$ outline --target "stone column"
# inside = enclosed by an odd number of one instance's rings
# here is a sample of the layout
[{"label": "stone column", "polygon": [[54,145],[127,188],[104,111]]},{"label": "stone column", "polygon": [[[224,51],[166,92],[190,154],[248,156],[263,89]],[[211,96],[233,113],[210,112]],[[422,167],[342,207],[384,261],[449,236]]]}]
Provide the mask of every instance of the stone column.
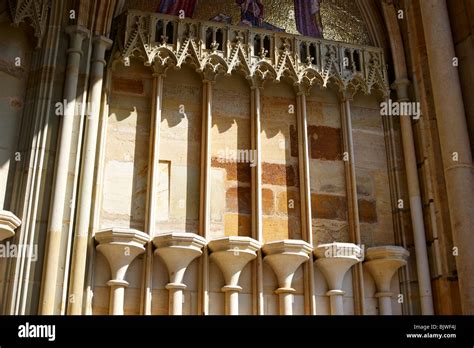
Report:
[{"label": "stone column", "polygon": [[[160,133],[162,113],[163,81],[163,74],[165,69],[161,66],[157,64],[154,68],[155,72],[153,76],[152,116],[150,128],[150,134],[149,155],[147,181],[146,218],[145,227],[145,231],[152,239],[155,234],[156,226],[156,217],[158,193],[159,173],[159,159]],[[142,313],[146,315],[151,315],[152,291],[152,265],[153,257],[152,246],[150,243],[147,247],[144,266],[144,280],[142,297]]]},{"label": "stone column", "polygon": [[232,236],[233,237],[226,237],[214,240],[209,243],[209,248],[211,252],[210,259],[218,265],[224,275],[225,285],[222,290],[225,294],[225,311],[226,315],[238,315],[239,310],[238,295],[242,289],[238,284],[239,278],[242,271],[249,262],[257,257],[256,251],[260,250],[261,244],[252,238]]},{"label": "stone column", "polygon": [[106,37],[100,36],[96,36],[93,40],[93,52],[90,79],[90,91],[89,102],[91,106],[91,113],[88,117],[86,124],[84,143],[82,157],[82,162],[77,211],[76,233],[75,233],[71,263],[71,273],[69,297],[74,299],[69,305],[68,310],[68,314],[81,314],[84,288],[87,248],[89,235],[92,195],[94,179],[95,159],[97,143],[99,118],[100,114],[104,69],[106,62],[104,58],[106,50],[112,46],[112,41]]},{"label": "stone column", "polygon": [[303,262],[307,261],[312,250],[311,246],[306,242],[299,240],[281,240],[268,243],[263,246],[263,253],[265,254],[264,261],[268,263],[273,270],[277,278],[279,288],[274,292],[279,295],[279,298],[280,315],[293,315],[293,293],[296,291],[291,286],[294,274]]},{"label": "stone column", "polygon": [[[312,224],[311,201],[310,176],[310,168],[309,145],[307,130],[306,92],[304,88],[297,94],[297,115],[298,153],[299,175],[300,187],[301,217],[302,235],[304,240],[312,247],[313,243]],[[314,281],[314,276],[313,263],[311,262],[304,265],[305,277],[305,313],[312,315],[316,314],[315,300],[313,287]]]},{"label": "stone column", "polygon": [[114,228],[100,231],[95,234],[95,238],[98,243],[96,249],[105,256],[109,264],[111,272],[111,279],[107,284],[111,287],[110,299],[109,314],[114,315],[124,315],[124,298],[125,288],[129,285],[125,278],[126,273],[130,265],[136,257],[145,251],[144,245],[149,241],[149,236],[142,232],[131,229]]},{"label": "stone column", "polygon": [[12,237],[15,235],[15,231],[21,224],[21,220],[14,214],[9,211],[4,210],[0,210],[0,242],[4,240]]},{"label": "stone column", "polygon": [[262,229],[262,198],[261,194],[262,184],[262,161],[261,152],[262,148],[261,141],[261,117],[260,94],[260,87],[257,82],[256,86],[251,87],[251,111],[252,115],[251,120],[251,145],[252,149],[255,153],[255,158],[256,162],[254,167],[251,167],[252,183],[252,229],[253,235],[256,240],[261,242],[263,238]]},{"label": "stone column", "polygon": [[200,234],[205,237],[209,228],[210,222],[210,190],[211,152],[212,106],[212,85],[213,81],[209,79],[203,80],[203,110],[202,117],[201,166],[200,199]]},{"label": "stone column", "polygon": [[[251,167],[251,195],[252,217],[252,237],[260,243],[263,243],[262,204],[262,156],[261,133],[261,106],[260,97],[263,81],[256,79],[251,87],[251,147],[254,152],[254,157],[256,161],[255,166]],[[261,250],[258,250],[256,262],[254,262],[253,286],[254,290],[254,307],[253,314],[258,315],[264,315],[263,286],[263,267]]]},{"label": "stone column", "polygon": [[471,268],[474,261],[474,250],[472,246],[474,242],[473,228],[474,224],[474,206],[472,202],[474,195],[474,172],[465,111],[457,66],[453,66],[453,58],[456,56],[447,8],[446,0],[434,0],[430,1],[420,1],[421,12],[426,42],[437,122],[443,162],[453,237],[454,246],[458,248],[458,255],[456,261],[459,283],[462,309],[464,314],[474,314],[474,273]]},{"label": "stone column", "polygon": [[345,293],[342,289],[345,275],[352,266],[360,262],[363,258],[363,254],[360,247],[351,243],[339,243],[336,242],[328,244],[322,244],[315,248],[314,253],[317,258],[315,262],[325,277],[329,290],[326,295],[330,298],[331,315],[344,315],[343,304],[343,297]]},{"label": "stone column", "polygon": [[[417,266],[417,274],[419,282],[419,291],[421,303],[421,313],[427,315],[432,315],[434,311],[432,299],[430,270],[428,264],[426,240],[421,198],[417,169],[416,157],[411,120],[409,115],[401,115],[400,119],[405,167],[407,174],[407,182],[410,199],[410,211],[415,243]],[[400,30],[396,9],[391,1],[382,1],[382,7],[385,20],[390,38],[390,42],[393,59],[393,67],[395,72],[396,80],[393,87],[397,90],[398,102],[409,101],[407,90],[409,82],[407,78],[407,67],[405,59],[405,51]]]},{"label": "stone column", "polygon": [[[201,145],[201,163],[200,194],[199,234],[207,239],[207,232],[210,227],[210,196],[211,148],[212,108],[212,84],[216,75],[210,74],[205,74],[203,82],[202,124]],[[209,281],[208,268],[208,255],[207,248],[205,248],[202,259],[200,261],[200,269],[201,275],[200,284],[199,314],[207,315],[209,311],[208,294]]]},{"label": "stone column", "polygon": [[[416,156],[411,119],[410,115],[400,115],[400,120],[402,135],[402,141],[407,177],[407,182],[410,199],[410,208],[413,230],[413,234],[416,256],[416,262],[418,282],[421,306],[422,314],[429,315],[434,314],[429,263],[427,249],[421,194],[419,184]],[[394,81],[393,87],[397,90],[398,103],[409,102],[408,93],[408,87],[410,82],[406,79]]]},{"label": "stone column", "polygon": [[392,278],[397,270],[401,267],[407,264],[406,260],[410,253],[402,247],[396,246],[382,246],[378,247],[368,248],[366,254],[366,262],[363,264],[372,276],[376,284],[377,292],[375,295],[379,301],[379,315],[392,315],[392,306],[391,299],[393,295],[390,288]]},{"label": "stone column", "polygon": [[[345,177],[349,219],[348,219],[350,235],[350,241],[360,246],[361,242],[358,203],[357,187],[355,161],[352,127],[351,102],[355,91],[345,91],[340,95],[341,103],[341,126],[344,152],[349,158],[344,161],[345,171]],[[364,292],[364,285],[362,264],[357,263],[353,270],[354,310],[355,314],[359,314],[363,315],[365,311],[365,306],[364,301],[365,297]]]},{"label": "stone column", "polygon": [[189,264],[196,258],[202,255],[202,249],[206,244],[206,240],[202,237],[192,233],[174,232],[161,234],[154,237],[153,242],[156,248],[155,253],[163,260],[167,267],[170,281],[166,286],[169,291],[169,315],[182,315],[183,297],[183,290],[187,288],[183,281],[184,275]]},{"label": "stone column", "polygon": [[153,235],[155,231],[158,187],[159,175],[159,159],[160,135],[162,112],[163,82],[163,74],[159,73],[154,73],[153,77],[152,116],[150,128],[149,160],[149,164],[147,180],[147,215],[145,227],[148,234]]},{"label": "stone column", "polygon": [[58,265],[61,252],[61,241],[63,229],[64,209],[66,202],[66,198],[69,170],[69,161],[71,146],[71,136],[73,132],[77,89],[82,51],[82,42],[89,35],[89,31],[85,28],[81,26],[70,26],[65,29],[70,38],[69,47],[67,51],[67,62],[63,94],[63,98],[65,103],[63,113],[61,120],[61,125],[55,165],[55,175],[50,208],[51,214],[49,220],[47,236],[47,245],[45,259],[42,295],[40,314],[57,314],[55,311],[55,302],[58,283],[57,275],[58,271]]}]

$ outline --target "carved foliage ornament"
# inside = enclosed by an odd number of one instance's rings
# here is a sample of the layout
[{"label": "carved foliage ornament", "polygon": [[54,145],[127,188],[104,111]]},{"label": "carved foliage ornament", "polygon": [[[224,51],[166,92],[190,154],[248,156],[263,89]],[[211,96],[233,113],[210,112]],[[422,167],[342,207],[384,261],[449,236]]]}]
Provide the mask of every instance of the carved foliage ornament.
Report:
[{"label": "carved foliage ornament", "polygon": [[12,23],[16,26],[23,22],[30,24],[34,30],[34,34],[37,40],[37,48],[41,46],[42,40],[46,31],[48,12],[51,6],[51,0],[9,0],[9,4],[12,17]]},{"label": "carved foliage ornament", "polygon": [[[269,55],[260,55],[251,43],[256,34],[250,29],[243,31],[241,27],[226,26],[224,36],[228,39],[220,45],[220,50],[205,46],[205,32],[201,30],[199,21],[188,19],[180,20],[157,14],[152,14],[136,11],[129,11],[127,25],[120,37],[125,39],[121,53],[122,59],[127,60],[133,56],[139,57],[148,65],[159,63],[165,70],[170,66],[180,67],[184,64],[190,64],[207,78],[219,74],[230,74],[234,71],[241,73],[250,81],[271,79],[279,81],[283,78],[288,79],[296,86],[303,85],[310,88],[315,85],[326,87],[330,84],[341,92],[346,90],[359,91],[369,94],[376,90],[386,94],[389,89],[384,68],[382,49],[364,46],[347,45],[343,43],[311,39],[286,34],[272,33],[266,34],[259,30],[258,35],[265,35],[270,41]],[[172,43],[154,42],[153,27],[160,18],[174,22],[174,39]],[[303,41],[307,46],[312,45],[317,53],[317,57],[313,55],[308,59],[300,59],[300,52],[298,48]],[[216,25],[215,31],[224,29]],[[213,25],[206,23],[207,29]]]}]

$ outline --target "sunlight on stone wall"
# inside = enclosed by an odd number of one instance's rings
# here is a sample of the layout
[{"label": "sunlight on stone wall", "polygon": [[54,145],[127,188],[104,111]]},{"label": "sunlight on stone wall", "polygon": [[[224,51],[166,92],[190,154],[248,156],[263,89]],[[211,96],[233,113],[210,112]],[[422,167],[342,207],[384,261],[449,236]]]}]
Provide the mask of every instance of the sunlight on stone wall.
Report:
[{"label": "sunlight on stone wall", "polygon": [[282,239],[301,239],[300,218],[300,198],[298,176],[298,158],[291,149],[291,128],[296,129],[296,111],[290,113],[290,105],[296,106],[296,96],[290,86],[284,82],[279,84],[267,84],[262,94],[262,133],[261,137],[262,145],[262,196],[263,218],[263,237],[265,242]]},{"label": "sunlight on stone wall", "polygon": [[213,87],[213,117],[211,155],[212,156],[211,183],[211,238],[233,235],[246,236],[251,236],[250,216],[251,210],[251,193],[250,189],[251,165],[247,160],[253,160],[250,156],[250,90],[247,82],[244,78],[235,74],[230,77],[220,77]]},{"label": "sunlight on stone wall", "polygon": [[138,63],[129,68],[122,67],[118,68],[112,79],[109,114],[107,127],[104,174],[100,228],[118,227],[133,228],[143,230],[145,218],[146,192],[148,157],[148,147],[151,105],[150,101],[151,93],[151,81],[148,70]]}]

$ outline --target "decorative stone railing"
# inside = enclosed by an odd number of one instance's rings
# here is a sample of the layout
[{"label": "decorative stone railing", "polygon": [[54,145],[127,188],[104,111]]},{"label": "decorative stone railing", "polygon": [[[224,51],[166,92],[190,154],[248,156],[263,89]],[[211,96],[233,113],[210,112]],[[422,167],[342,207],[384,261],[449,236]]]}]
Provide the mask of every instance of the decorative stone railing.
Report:
[{"label": "decorative stone railing", "polygon": [[203,73],[219,73],[230,74],[235,71],[243,73],[245,77],[253,82],[257,82],[268,79],[280,80],[284,78],[290,79],[293,84],[310,87],[316,84],[323,86],[334,85],[341,91],[348,89],[359,90],[369,94],[378,89],[385,95],[389,89],[383,53],[382,49],[311,38],[290,34],[240,26],[234,26],[216,22],[185,19],[167,15],[132,10],[127,13],[119,33],[119,44],[120,58],[128,65],[131,57],[139,57],[148,65],[152,65],[161,72],[171,66],[180,67],[185,63],[193,64],[197,71]]}]

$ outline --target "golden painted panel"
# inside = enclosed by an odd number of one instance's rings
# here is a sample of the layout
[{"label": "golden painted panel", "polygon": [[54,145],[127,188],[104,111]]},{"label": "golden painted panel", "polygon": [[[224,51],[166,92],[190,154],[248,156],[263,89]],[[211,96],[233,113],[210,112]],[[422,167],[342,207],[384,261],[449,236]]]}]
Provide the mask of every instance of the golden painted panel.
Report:
[{"label": "golden painted panel", "polygon": [[[370,41],[366,27],[356,2],[352,0],[322,0],[321,5],[321,15],[324,28],[324,38],[330,40],[339,41],[364,45],[370,45]],[[293,0],[262,0],[265,7],[265,21],[284,29],[289,33],[298,34],[295,23],[294,17]],[[240,20],[240,7],[236,5],[234,0],[198,0],[196,11],[193,17],[197,19],[208,20],[220,13],[227,15],[232,17],[232,23],[237,24]],[[126,7],[128,9],[137,9],[154,12],[160,1],[144,0],[128,0]]]}]

